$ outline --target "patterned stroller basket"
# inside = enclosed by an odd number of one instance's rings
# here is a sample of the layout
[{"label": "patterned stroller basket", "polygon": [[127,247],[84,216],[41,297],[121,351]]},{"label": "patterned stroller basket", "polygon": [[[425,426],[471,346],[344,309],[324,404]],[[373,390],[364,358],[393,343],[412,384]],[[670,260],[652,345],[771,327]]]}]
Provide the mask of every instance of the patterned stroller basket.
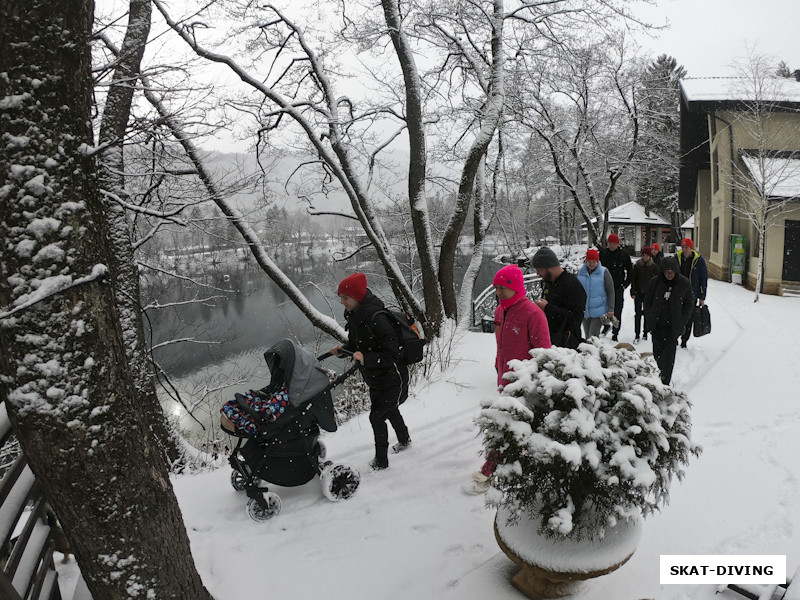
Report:
[{"label": "patterned stroller basket", "polygon": [[[222,408],[223,416],[230,415],[236,420],[222,419],[222,431],[240,438],[229,459],[232,468],[231,485],[238,491],[245,491],[248,497],[247,512],[253,520],[261,522],[276,516],[281,510],[281,498],[263,483],[286,487],[302,486],[316,476],[320,476],[323,494],[332,501],[347,499],[356,492],[361,477],[355,468],[326,460],[325,446],[319,439],[321,429],[332,433],[337,430],[331,390],[355,371],[355,366],[332,381],[319,361],[330,356],[328,352],[318,359],[291,340],[283,339],[263,354],[271,374],[271,382],[266,388],[243,395],[238,394]],[[236,419],[244,415],[248,419]]]}]

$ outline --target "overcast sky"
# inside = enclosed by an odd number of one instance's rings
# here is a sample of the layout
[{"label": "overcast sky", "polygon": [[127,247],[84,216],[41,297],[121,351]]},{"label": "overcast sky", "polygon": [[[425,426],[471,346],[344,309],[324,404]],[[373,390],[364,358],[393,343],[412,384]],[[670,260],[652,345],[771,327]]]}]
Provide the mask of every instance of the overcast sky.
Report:
[{"label": "overcast sky", "polygon": [[656,55],[664,53],[674,56],[687,70],[689,76],[723,76],[732,74],[730,66],[735,59],[747,57],[747,44],[756,47],[756,53],[775,56],[777,60],[784,60],[792,70],[800,68],[800,2],[796,0],[658,0],[658,7],[641,11],[653,22],[663,23],[666,18],[670,23],[669,29],[661,33],[659,39],[642,41]]}]

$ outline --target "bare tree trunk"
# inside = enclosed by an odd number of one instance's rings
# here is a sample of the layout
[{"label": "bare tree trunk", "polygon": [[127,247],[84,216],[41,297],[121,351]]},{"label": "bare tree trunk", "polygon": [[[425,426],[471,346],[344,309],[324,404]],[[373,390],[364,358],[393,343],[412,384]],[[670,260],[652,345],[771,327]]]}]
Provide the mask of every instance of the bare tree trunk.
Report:
[{"label": "bare tree trunk", "polygon": [[108,238],[101,212],[90,130],[91,87],[89,45],[93,3],[82,0],[7,0],[0,5],[0,35],[4,49],[0,56],[0,139],[4,145],[0,165],[4,185],[0,194],[0,331],[0,396],[6,402],[15,432],[44,493],[60,519],[94,600],[121,600],[136,597],[211,599],[193,564],[188,537],[161,452],[154,451],[150,429],[137,398],[127,359],[113,290],[108,283]]},{"label": "bare tree trunk", "polygon": [[455,291],[454,268],[458,241],[474,194],[475,180],[481,161],[484,157],[500,121],[505,100],[503,35],[504,27],[504,6],[502,0],[494,0],[492,18],[492,54],[491,83],[487,95],[482,124],[469,151],[462,170],[456,206],[443,236],[439,260],[439,273],[442,297],[446,316],[457,319],[458,306]]},{"label": "bare tree trunk", "polygon": [[99,132],[99,145],[107,147],[98,159],[100,187],[114,196],[105,196],[103,203],[103,214],[109,234],[110,252],[108,265],[114,284],[116,302],[119,310],[127,358],[132,370],[138,399],[154,436],[170,465],[178,465],[185,459],[176,433],[170,428],[162,410],[156,391],[151,361],[148,354],[140,305],[140,289],[138,268],[135,261],[129,224],[124,208],[113,197],[126,200],[123,140],[126,133],[135,86],[150,29],[152,7],[149,0],[130,0],[127,30],[108,92]]},{"label": "bare tree trunk", "polygon": [[433,252],[425,191],[426,171],[426,145],[422,107],[422,92],[420,80],[413,52],[403,31],[398,0],[382,0],[385,19],[404,77],[406,97],[406,117],[410,150],[408,186],[411,219],[419,258],[423,285],[423,289],[429,335],[436,335],[444,313],[444,309]]},{"label": "bare tree trunk", "polygon": [[759,246],[759,256],[758,261],[756,285],[755,286],[753,303],[758,302],[760,293],[762,289],[764,277],[765,249],[766,228],[763,226],[758,226],[759,234],[758,242]]},{"label": "bare tree trunk", "polygon": [[486,194],[485,173],[485,158],[481,164],[476,178],[475,191],[475,199],[473,215],[473,228],[474,242],[473,251],[470,262],[464,275],[459,296],[459,317],[458,326],[462,329],[469,329],[473,324],[472,304],[474,284],[482,263],[486,232],[488,228],[488,221],[485,215],[486,204],[485,199]]}]

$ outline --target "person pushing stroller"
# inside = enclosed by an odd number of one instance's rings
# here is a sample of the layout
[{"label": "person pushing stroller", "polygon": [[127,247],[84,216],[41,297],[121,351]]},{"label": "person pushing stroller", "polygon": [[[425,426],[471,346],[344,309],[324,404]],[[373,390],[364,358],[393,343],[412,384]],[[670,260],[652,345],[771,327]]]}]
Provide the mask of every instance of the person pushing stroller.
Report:
[{"label": "person pushing stroller", "polygon": [[409,371],[407,366],[400,361],[400,343],[394,327],[386,313],[384,303],[368,289],[366,276],[362,273],[354,273],[341,281],[337,291],[341,304],[346,308],[344,313],[349,340],[344,344],[331,349],[330,354],[340,356],[343,350],[352,353],[352,358],[359,363],[359,369],[369,389],[371,405],[369,419],[373,429],[375,445],[375,456],[369,465],[374,471],[388,468],[388,450],[389,446],[387,420],[391,423],[399,442],[392,448],[395,453],[406,449],[411,443],[409,432],[398,407],[408,398]]}]

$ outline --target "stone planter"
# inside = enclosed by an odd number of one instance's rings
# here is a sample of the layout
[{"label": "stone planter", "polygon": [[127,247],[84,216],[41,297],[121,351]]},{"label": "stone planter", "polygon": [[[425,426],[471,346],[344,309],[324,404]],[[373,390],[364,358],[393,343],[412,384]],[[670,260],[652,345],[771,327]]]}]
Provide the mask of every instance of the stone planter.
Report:
[{"label": "stone planter", "polygon": [[641,521],[633,524],[621,523],[607,530],[603,540],[553,540],[538,534],[538,522],[523,515],[515,525],[507,525],[508,509],[500,506],[494,524],[495,537],[502,551],[522,569],[511,579],[514,587],[533,600],[558,598],[574,593],[584,580],[597,577],[614,571],[624,564],[633,554],[641,535]]}]

